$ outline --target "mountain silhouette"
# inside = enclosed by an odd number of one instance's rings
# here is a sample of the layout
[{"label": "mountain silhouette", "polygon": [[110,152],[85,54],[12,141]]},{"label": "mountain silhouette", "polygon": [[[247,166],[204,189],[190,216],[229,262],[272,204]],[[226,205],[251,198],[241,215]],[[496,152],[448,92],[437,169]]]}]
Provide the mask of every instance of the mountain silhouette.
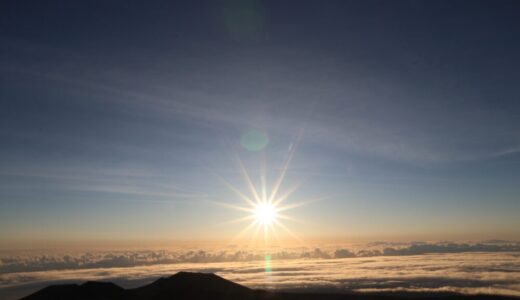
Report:
[{"label": "mountain silhouette", "polygon": [[122,299],[121,297],[126,291],[126,290],[112,283],[102,282],[94,282],[90,281],[80,285],[75,284],[57,285],[47,287],[29,296],[21,299],[54,299],[59,300],[63,299],[92,300],[96,299],[97,300]]},{"label": "mountain silhouette", "polygon": [[80,285],[76,284],[55,285],[44,288],[19,300],[211,300],[294,300],[298,299],[307,300],[376,300],[409,299],[434,299],[453,300],[457,299],[476,300],[490,299],[494,300],[517,299],[520,298],[483,295],[462,295],[447,293],[395,293],[379,294],[369,293],[365,294],[359,293],[344,294],[336,293],[304,293],[272,292],[251,289],[225,279],[214,274],[203,273],[180,272],[167,278],[161,278],[147,285],[132,289],[124,289],[112,283],[104,282],[87,282]]},{"label": "mountain silhouette", "polygon": [[252,290],[248,288],[222,278],[214,274],[180,272],[168,278],[161,278],[150,284],[137,289],[129,290],[128,296],[132,299],[142,300],[155,299],[159,300],[166,299],[257,299],[256,295],[259,291]]}]

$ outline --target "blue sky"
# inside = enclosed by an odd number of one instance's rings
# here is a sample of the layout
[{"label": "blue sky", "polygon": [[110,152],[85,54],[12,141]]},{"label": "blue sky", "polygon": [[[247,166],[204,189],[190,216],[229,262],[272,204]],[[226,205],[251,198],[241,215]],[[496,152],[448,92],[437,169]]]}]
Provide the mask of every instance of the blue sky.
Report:
[{"label": "blue sky", "polygon": [[[517,11],[519,4],[513,1],[484,2],[478,1],[440,1],[433,3],[374,1],[355,2],[343,1],[288,3],[245,1],[153,3],[92,1],[72,4],[65,1],[42,3],[6,1],[1,4],[0,55],[0,238],[9,240],[56,239],[230,239],[242,225],[220,224],[242,215],[212,202],[242,202],[218,180],[219,175],[246,193],[248,189],[236,165],[235,156],[242,158],[256,185],[260,185],[261,167],[265,162],[268,186],[274,182],[292,146],[296,150],[282,187],[285,192],[295,183],[302,183],[287,203],[321,200],[290,211],[290,215],[306,221],[304,225],[286,223],[296,234],[307,237],[383,238],[519,238],[520,129],[517,79],[520,68]],[[242,137],[252,131],[264,133],[269,143],[260,151],[251,151],[239,145]]]}]

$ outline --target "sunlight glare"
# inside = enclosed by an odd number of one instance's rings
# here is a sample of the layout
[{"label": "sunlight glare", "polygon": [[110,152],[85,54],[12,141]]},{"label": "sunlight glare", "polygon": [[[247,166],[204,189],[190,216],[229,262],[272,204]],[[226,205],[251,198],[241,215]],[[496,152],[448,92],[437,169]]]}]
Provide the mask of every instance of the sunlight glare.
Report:
[{"label": "sunlight glare", "polygon": [[291,143],[279,173],[270,190],[268,190],[267,178],[265,161],[261,164],[260,185],[259,189],[254,183],[239,155],[234,156],[236,163],[250,193],[250,195],[244,194],[241,190],[230,183],[221,176],[217,176],[219,180],[227,186],[232,192],[246,203],[246,206],[237,205],[223,202],[214,202],[216,203],[239,211],[246,212],[246,216],[233,220],[227,223],[232,223],[250,221],[250,223],[238,233],[234,240],[237,241],[244,235],[250,233],[250,242],[255,244],[257,242],[258,234],[263,231],[263,237],[264,247],[271,245],[273,237],[280,244],[280,237],[277,231],[281,230],[289,236],[301,242],[301,241],[288,227],[283,224],[283,221],[292,221],[301,222],[300,220],[286,215],[284,212],[306,204],[311,202],[295,202],[288,204],[283,203],[294,193],[301,184],[297,184],[281,195],[279,195],[283,181],[287,174],[288,169],[297,147],[296,147],[304,131],[300,131],[296,142]]},{"label": "sunlight glare", "polygon": [[270,203],[260,203],[256,205],[255,204],[254,212],[253,212],[255,219],[256,222],[264,226],[269,226],[274,222],[276,221],[276,209],[274,205]]}]

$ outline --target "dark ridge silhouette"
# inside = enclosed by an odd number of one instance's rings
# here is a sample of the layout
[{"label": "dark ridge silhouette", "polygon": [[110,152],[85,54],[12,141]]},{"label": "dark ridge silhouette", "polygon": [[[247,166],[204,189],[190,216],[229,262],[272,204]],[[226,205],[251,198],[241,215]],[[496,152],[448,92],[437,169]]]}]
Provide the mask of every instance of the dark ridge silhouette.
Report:
[{"label": "dark ridge silhouette", "polygon": [[112,283],[104,282],[94,282],[90,281],[80,285],[75,284],[57,285],[47,287],[23,299],[56,299],[54,300],[68,299],[87,300],[94,299],[98,300],[121,299],[120,296],[125,293],[126,290]]},{"label": "dark ridge silhouette", "polygon": [[49,286],[20,300],[157,300],[214,300],[294,300],[298,299],[307,300],[386,300],[407,299],[466,300],[482,300],[486,299],[495,300],[520,299],[520,298],[488,295],[464,295],[448,293],[335,293],[276,292],[251,289],[227,280],[214,274],[181,272],[167,278],[161,278],[147,285],[132,289],[124,289],[112,283],[102,282],[87,282],[81,285],[73,284]]}]

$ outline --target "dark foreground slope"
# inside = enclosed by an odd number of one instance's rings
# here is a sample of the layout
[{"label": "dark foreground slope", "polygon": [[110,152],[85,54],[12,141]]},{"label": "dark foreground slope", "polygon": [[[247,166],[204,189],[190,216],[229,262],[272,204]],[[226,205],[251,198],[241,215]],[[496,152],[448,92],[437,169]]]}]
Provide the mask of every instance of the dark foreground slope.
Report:
[{"label": "dark foreground slope", "polygon": [[167,278],[161,278],[148,285],[133,289],[124,289],[112,283],[96,282],[89,282],[79,285],[74,284],[50,286],[21,299],[24,300],[156,300],[204,300],[208,299],[223,300],[291,300],[301,299],[306,300],[348,300],[373,300],[420,299],[453,300],[457,299],[478,300],[489,299],[493,300],[518,299],[498,296],[481,295],[475,296],[468,296],[452,294],[437,294],[433,293],[423,294],[412,293],[386,294],[331,294],[271,292],[250,289],[212,274],[181,272]]}]

